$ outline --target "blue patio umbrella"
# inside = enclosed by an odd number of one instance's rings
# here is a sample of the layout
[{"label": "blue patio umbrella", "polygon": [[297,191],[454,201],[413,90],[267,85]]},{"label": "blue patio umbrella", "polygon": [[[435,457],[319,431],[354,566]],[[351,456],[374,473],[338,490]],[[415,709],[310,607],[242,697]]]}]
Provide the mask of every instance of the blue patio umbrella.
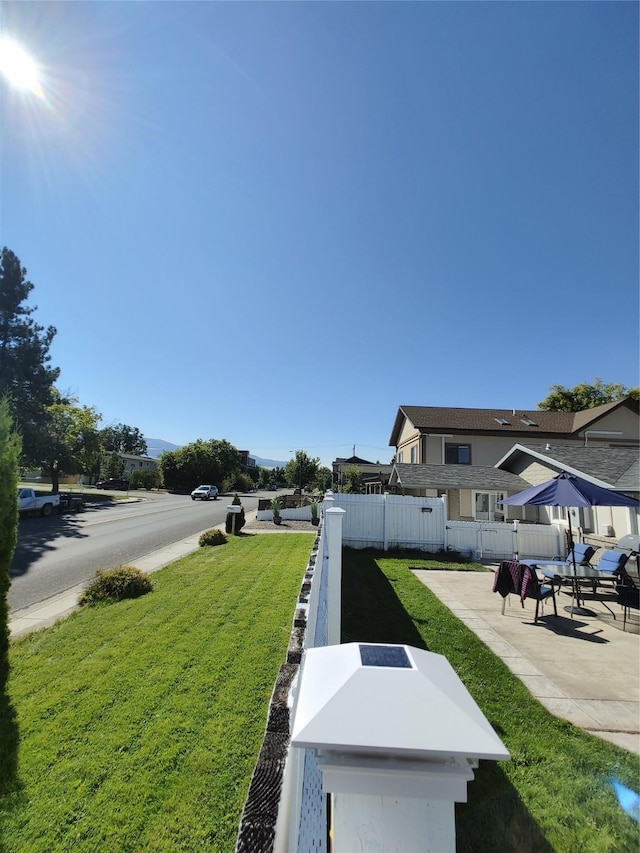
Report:
[{"label": "blue patio umbrella", "polygon": [[[640,501],[625,494],[599,486],[575,475],[563,472],[554,478],[539,485],[525,490],[499,502],[504,505],[530,505],[570,507],[609,506],[624,506],[632,508],[640,508]],[[569,513],[569,537],[574,573],[577,577],[571,517]]]}]

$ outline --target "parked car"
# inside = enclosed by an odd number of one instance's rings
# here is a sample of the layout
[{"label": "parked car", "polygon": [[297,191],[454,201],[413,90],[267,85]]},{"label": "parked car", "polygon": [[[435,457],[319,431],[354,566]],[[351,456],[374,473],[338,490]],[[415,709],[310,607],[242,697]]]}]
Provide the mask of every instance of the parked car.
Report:
[{"label": "parked car", "polygon": [[100,489],[104,489],[128,491],[129,489],[129,481],[121,478],[109,478],[109,479],[96,483],[96,488]]},{"label": "parked car", "polygon": [[198,499],[207,501],[211,499],[217,500],[218,496],[218,488],[214,485],[201,485],[191,492],[191,497],[194,501]]}]

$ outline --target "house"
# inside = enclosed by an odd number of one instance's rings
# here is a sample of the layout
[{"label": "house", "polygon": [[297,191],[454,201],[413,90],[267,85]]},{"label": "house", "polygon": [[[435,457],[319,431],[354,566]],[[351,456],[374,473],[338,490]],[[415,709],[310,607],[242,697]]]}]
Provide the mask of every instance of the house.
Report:
[{"label": "house", "polygon": [[506,511],[499,503],[504,497],[528,488],[531,484],[517,474],[490,466],[476,466],[461,464],[442,465],[394,463],[389,479],[389,491],[409,495],[447,498],[447,517],[452,520],[493,522],[507,520]]},{"label": "house", "polygon": [[140,456],[123,453],[118,454],[124,463],[123,475],[131,475],[136,470],[157,470],[158,466],[158,460],[149,456]]},{"label": "house", "polygon": [[625,399],[576,413],[564,412],[409,406],[399,407],[389,442],[395,449],[394,462],[399,463],[422,464],[459,464],[492,466],[516,443],[549,442],[557,446],[563,444],[598,446],[640,447],[640,423],[638,402],[630,398]]},{"label": "house", "polygon": [[[543,445],[514,445],[496,465],[496,469],[512,473],[526,480],[527,486],[540,484],[565,471],[578,476],[597,485],[640,499],[640,448],[575,446],[563,445],[555,447],[547,443]],[[521,507],[510,506],[508,517],[547,523],[554,522],[567,523],[570,511],[572,526],[591,534],[618,539],[627,534],[637,534],[640,529],[639,511],[621,507],[593,507],[568,509],[560,507],[525,506]]]},{"label": "house", "polygon": [[339,492],[345,480],[347,468],[356,466],[360,471],[367,493],[381,493],[386,489],[392,466],[388,464],[382,464],[363,459],[355,455],[348,458],[336,458],[332,464],[333,489]]},{"label": "house", "polygon": [[549,447],[559,452],[564,448],[601,448],[639,451],[640,445],[640,411],[637,400],[625,399],[576,413],[541,411],[402,406],[398,410],[389,443],[395,447],[394,463],[389,481],[389,490],[408,494],[447,497],[449,518],[453,520],[486,521],[494,522],[519,517],[510,511],[506,516],[498,501],[533,484],[526,475],[528,469],[518,470],[517,464],[500,466],[501,471],[515,475],[518,479],[512,480],[496,477],[496,467],[516,445]]},{"label": "house", "polygon": [[240,464],[241,468],[244,473],[249,473],[249,469],[256,469],[256,462],[255,458],[251,457],[248,450],[240,450]]}]

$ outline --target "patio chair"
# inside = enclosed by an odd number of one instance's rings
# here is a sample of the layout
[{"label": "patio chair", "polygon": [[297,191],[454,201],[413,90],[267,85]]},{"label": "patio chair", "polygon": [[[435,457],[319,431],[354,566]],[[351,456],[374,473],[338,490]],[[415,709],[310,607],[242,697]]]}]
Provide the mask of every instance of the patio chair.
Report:
[{"label": "patio chair", "polygon": [[536,602],[536,608],[534,618],[534,624],[537,623],[540,605],[548,598],[551,597],[553,602],[554,614],[557,617],[557,608],[555,594],[555,584],[541,584],[533,567],[527,565],[523,565],[523,569],[521,593],[521,601],[523,605],[526,598],[533,598]]},{"label": "patio chair", "polygon": [[619,583],[615,586],[618,603],[623,607],[623,631],[626,631],[626,625],[628,614],[630,609],[640,610],[640,589],[631,580],[627,575],[626,583]]},{"label": "patio chair", "polygon": [[[600,556],[598,562],[594,567],[597,571],[609,573],[612,581],[619,582],[619,576],[623,571],[626,564],[630,556],[629,554],[621,551],[605,550]],[[599,579],[597,583],[601,583],[603,579]],[[609,578],[603,580],[607,582]]]},{"label": "patio chair", "polygon": [[[595,553],[599,546],[594,546],[583,543],[574,543],[574,547],[575,561],[576,565],[591,565],[591,559]],[[540,566],[551,565],[573,565],[573,556],[570,549],[564,560],[532,559],[528,558],[522,561],[528,565],[535,565]]]},{"label": "patio chair", "polygon": [[[503,597],[502,608],[502,616],[505,612],[505,604],[509,595],[513,593],[520,596],[522,584],[522,579],[523,565],[516,561],[502,561],[494,574],[493,592],[497,592]],[[524,609],[524,602],[522,606]]]}]

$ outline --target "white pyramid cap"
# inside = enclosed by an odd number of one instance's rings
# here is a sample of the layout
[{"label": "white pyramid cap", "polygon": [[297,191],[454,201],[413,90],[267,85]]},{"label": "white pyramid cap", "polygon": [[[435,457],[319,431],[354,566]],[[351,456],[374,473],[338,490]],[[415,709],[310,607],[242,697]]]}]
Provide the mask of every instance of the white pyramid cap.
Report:
[{"label": "white pyramid cap", "polygon": [[305,654],[292,735],[292,746],[314,748],[326,752],[371,755],[379,754],[381,758],[408,758],[426,761],[476,760],[481,759],[508,760],[509,753],[445,657],[406,645],[352,643],[308,649]]}]

